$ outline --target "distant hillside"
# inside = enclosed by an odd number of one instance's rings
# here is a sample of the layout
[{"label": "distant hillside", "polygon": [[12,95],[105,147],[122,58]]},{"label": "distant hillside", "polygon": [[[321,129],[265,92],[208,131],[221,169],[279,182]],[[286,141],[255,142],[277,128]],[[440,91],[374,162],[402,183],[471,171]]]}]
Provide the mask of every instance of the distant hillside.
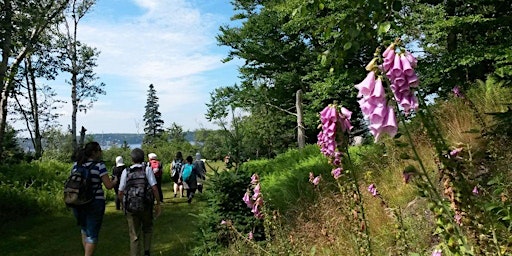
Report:
[{"label": "distant hillside", "polygon": [[[87,135],[90,136],[101,145],[104,146],[118,145],[122,145],[125,140],[127,144],[134,145],[141,145],[143,140],[144,134],[117,133],[108,133],[106,134],[91,134]],[[194,142],[195,134],[194,132],[184,132],[186,140],[192,143]]]},{"label": "distant hillside", "polygon": [[[139,147],[142,143],[143,138],[144,134],[119,133],[107,133],[105,134],[87,134],[87,137],[92,137],[96,141],[104,148],[108,148],[113,145],[123,145],[124,141],[132,147],[135,146]],[[23,138],[19,140],[20,145],[25,152],[33,152],[34,149],[32,144],[28,138]],[[185,139],[191,143],[195,143],[195,132],[184,132],[185,136]]]}]

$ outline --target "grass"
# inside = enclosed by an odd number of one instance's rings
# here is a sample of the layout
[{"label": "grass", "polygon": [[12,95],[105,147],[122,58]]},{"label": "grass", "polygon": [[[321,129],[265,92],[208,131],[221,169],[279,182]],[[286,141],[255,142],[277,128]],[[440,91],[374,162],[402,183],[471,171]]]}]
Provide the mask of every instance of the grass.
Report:
[{"label": "grass", "polygon": [[[80,231],[70,210],[67,214],[61,214],[54,216],[36,216],[25,218],[21,221],[17,221],[5,224],[0,231],[0,251],[3,256],[62,255],[70,256],[83,254],[80,238]],[[154,225],[152,249],[152,255],[190,255],[192,249],[195,245],[193,238],[197,228],[196,215],[205,204],[200,193],[192,204],[188,205],[185,198],[173,198],[171,183],[163,183],[164,201],[162,215],[154,221]],[[114,203],[110,201],[107,205],[102,227],[100,232],[98,245],[95,256],[124,256],[129,254],[129,238],[126,219],[122,211],[116,211]]]}]

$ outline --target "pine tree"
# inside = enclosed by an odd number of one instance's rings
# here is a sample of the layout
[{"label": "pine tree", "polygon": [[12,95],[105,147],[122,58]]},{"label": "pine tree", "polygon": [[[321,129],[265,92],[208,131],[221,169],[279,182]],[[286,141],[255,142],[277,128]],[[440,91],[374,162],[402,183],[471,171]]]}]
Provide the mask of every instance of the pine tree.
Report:
[{"label": "pine tree", "polygon": [[145,111],[144,118],[145,126],[144,130],[145,134],[143,144],[153,144],[156,140],[158,138],[163,134],[164,130],[163,128],[164,122],[161,118],[161,114],[158,109],[159,108],[158,99],[156,95],[156,91],[152,83],[149,86],[147,102],[145,107]]}]

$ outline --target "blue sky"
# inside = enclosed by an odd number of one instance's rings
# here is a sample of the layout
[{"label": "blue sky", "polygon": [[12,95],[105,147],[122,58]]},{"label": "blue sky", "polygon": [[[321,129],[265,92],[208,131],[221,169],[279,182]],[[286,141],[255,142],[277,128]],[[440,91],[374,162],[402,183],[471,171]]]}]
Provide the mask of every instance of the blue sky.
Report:
[{"label": "blue sky", "polygon": [[[221,59],[227,56],[229,48],[218,46],[215,38],[221,25],[231,24],[230,18],[233,14],[232,7],[228,0],[98,0],[93,10],[79,23],[78,36],[81,41],[101,51],[95,70],[101,82],[105,82],[107,95],[100,95],[99,99],[87,113],[79,113],[77,120],[78,129],[82,126],[86,127],[89,133],[143,133],[144,126],[143,117],[149,83],[154,85],[159,98],[160,112],[167,128],[174,122],[181,126],[186,130],[194,130],[200,128],[218,128],[213,124],[208,122],[204,117],[211,92],[217,87],[233,85],[238,82],[237,73],[239,63],[235,62],[222,63]],[[59,119],[64,129],[71,123],[71,107],[68,103],[61,111],[64,115]],[[59,96],[68,99],[70,94],[68,86],[58,90]]]}]

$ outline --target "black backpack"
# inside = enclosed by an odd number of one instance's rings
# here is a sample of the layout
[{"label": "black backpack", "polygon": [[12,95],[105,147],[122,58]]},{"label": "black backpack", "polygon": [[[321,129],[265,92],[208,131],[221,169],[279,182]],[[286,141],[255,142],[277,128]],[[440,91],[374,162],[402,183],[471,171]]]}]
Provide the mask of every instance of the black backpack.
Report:
[{"label": "black backpack", "polygon": [[123,202],[125,211],[132,213],[139,213],[143,212],[151,207],[154,201],[154,197],[150,186],[146,177],[145,165],[141,167],[131,168],[127,168],[126,185],[124,191],[124,197]]},{"label": "black backpack", "polygon": [[69,207],[77,207],[85,205],[91,202],[94,198],[94,191],[92,187],[91,176],[90,171],[97,163],[93,162],[88,166],[76,165],[67,179],[64,186],[64,200],[65,204]]},{"label": "black backpack", "polygon": [[179,160],[177,159],[172,162],[172,169],[171,176],[172,178],[177,177],[178,177],[181,171],[183,163],[182,164],[182,160]]}]

